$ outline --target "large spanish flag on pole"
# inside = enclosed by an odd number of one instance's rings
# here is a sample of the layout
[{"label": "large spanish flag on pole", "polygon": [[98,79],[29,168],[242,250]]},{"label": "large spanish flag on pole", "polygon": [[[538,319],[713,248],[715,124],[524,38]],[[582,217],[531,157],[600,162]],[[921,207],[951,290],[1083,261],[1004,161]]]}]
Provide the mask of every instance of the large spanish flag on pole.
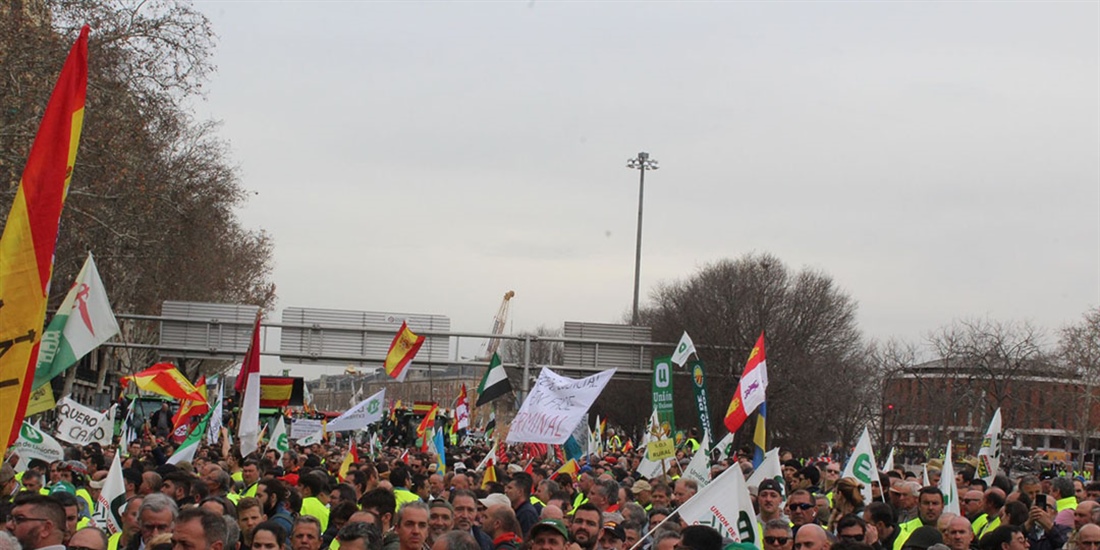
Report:
[{"label": "large spanish flag on pole", "polygon": [[384,364],[385,371],[390,377],[403,381],[407,373],[405,369],[415,356],[424,342],[425,338],[414,333],[408,328],[407,323],[403,322],[388,351]]},{"label": "large spanish flag on pole", "polygon": [[46,108],[30,153],[0,241],[0,402],[8,404],[0,408],[0,451],[6,452],[7,448],[17,437],[27,406],[43,326],[61,213],[71,179],[82,126],[88,73],[87,48],[89,27],[84,26],[69,54]]}]

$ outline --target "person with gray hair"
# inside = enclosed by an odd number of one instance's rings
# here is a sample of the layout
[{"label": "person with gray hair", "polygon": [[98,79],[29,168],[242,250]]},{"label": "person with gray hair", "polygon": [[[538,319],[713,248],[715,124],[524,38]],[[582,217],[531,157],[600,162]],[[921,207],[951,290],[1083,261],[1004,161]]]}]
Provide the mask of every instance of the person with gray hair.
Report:
[{"label": "person with gray hair", "polygon": [[77,530],[75,534],[71,537],[67,547],[71,549],[94,550],[108,550],[108,537],[103,531],[96,527],[92,526],[87,526]]},{"label": "person with gray hair", "polygon": [[0,529],[0,550],[23,550],[18,540],[13,535],[6,531]]},{"label": "person with gray hair", "polygon": [[149,541],[158,535],[171,532],[175,526],[175,522],[179,512],[178,508],[174,500],[165,494],[157,492],[144,497],[138,510],[137,519],[140,536],[132,537],[127,545],[125,550],[138,550],[145,547]]},{"label": "person with gray hair", "polygon": [[680,542],[682,538],[680,532],[663,529],[659,529],[654,535],[654,541],[651,547],[655,550],[673,550]]},{"label": "person with gray hair", "polygon": [[226,523],[226,533],[224,550],[238,550],[241,542],[241,531],[236,519],[232,516],[228,515],[221,516]]},{"label": "person with gray hair", "polygon": [[427,540],[430,511],[428,505],[421,501],[414,501],[403,504],[397,512],[394,529],[398,536],[400,550],[421,550]]},{"label": "person with gray hair", "polygon": [[360,522],[349,522],[340,529],[336,536],[339,550],[374,550],[382,547],[382,535],[377,525]]},{"label": "person with gray hair", "polygon": [[450,531],[438,538],[432,546],[430,550],[480,550],[481,548],[473,536],[466,532],[460,531]]},{"label": "person with gray hair", "polygon": [[[174,549],[180,547],[197,550],[224,550],[227,533],[227,526],[223,516],[206,509],[194,507],[188,507],[179,513],[172,535]],[[145,499],[147,504],[149,499]]]}]

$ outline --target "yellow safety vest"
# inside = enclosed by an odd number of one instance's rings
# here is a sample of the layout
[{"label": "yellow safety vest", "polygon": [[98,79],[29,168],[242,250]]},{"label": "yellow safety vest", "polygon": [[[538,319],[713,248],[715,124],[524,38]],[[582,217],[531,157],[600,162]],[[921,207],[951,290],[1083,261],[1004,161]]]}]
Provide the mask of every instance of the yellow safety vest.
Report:
[{"label": "yellow safety vest", "polygon": [[122,533],[123,532],[119,531],[110,536],[108,540],[108,550],[118,550],[119,545],[121,538]]},{"label": "yellow safety vest", "polygon": [[329,510],[315,497],[310,496],[302,500],[300,515],[314,517],[320,521],[322,534],[327,528],[329,517]]},{"label": "yellow safety vest", "polygon": [[893,544],[893,550],[901,550],[905,543],[914,530],[924,525],[919,516],[899,525],[899,533]]}]

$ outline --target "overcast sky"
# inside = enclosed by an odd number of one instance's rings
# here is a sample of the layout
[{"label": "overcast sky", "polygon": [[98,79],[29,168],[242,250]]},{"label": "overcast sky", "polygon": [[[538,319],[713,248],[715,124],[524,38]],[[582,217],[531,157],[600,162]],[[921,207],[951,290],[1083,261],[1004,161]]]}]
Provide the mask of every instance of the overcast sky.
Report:
[{"label": "overcast sky", "polygon": [[279,305],[448,315],[455,330],[487,332],[504,291],[515,290],[509,331],[561,326],[563,321],[619,322],[630,312],[639,178],[624,162],[644,150],[660,161],[660,170],[647,174],[641,284],[643,300],[656,283],[689,277],[709,262],[753,252],[772,252],[791,267],[823,269],[859,302],[859,321],[867,336],[912,339],[961,317],[1027,320],[1055,330],[1100,302],[1100,10],[1097,3],[878,3],[540,2],[197,2],[221,36],[207,101],[196,106],[200,117],[219,119],[251,198],[240,215],[246,227],[267,229],[274,238]]}]

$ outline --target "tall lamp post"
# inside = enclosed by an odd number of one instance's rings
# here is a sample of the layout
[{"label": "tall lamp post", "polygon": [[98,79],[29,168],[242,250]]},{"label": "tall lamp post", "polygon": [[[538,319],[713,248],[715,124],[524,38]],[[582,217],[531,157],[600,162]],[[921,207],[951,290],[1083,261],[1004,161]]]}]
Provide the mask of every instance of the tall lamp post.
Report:
[{"label": "tall lamp post", "polygon": [[639,325],[639,295],[641,248],[644,192],[645,171],[658,169],[658,161],[650,158],[647,152],[639,152],[636,158],[627,159],[627,168],[639,170],[639,183],[638,220],[637,228],[636,251],[634,279],[632,319],[632,325]]}]

